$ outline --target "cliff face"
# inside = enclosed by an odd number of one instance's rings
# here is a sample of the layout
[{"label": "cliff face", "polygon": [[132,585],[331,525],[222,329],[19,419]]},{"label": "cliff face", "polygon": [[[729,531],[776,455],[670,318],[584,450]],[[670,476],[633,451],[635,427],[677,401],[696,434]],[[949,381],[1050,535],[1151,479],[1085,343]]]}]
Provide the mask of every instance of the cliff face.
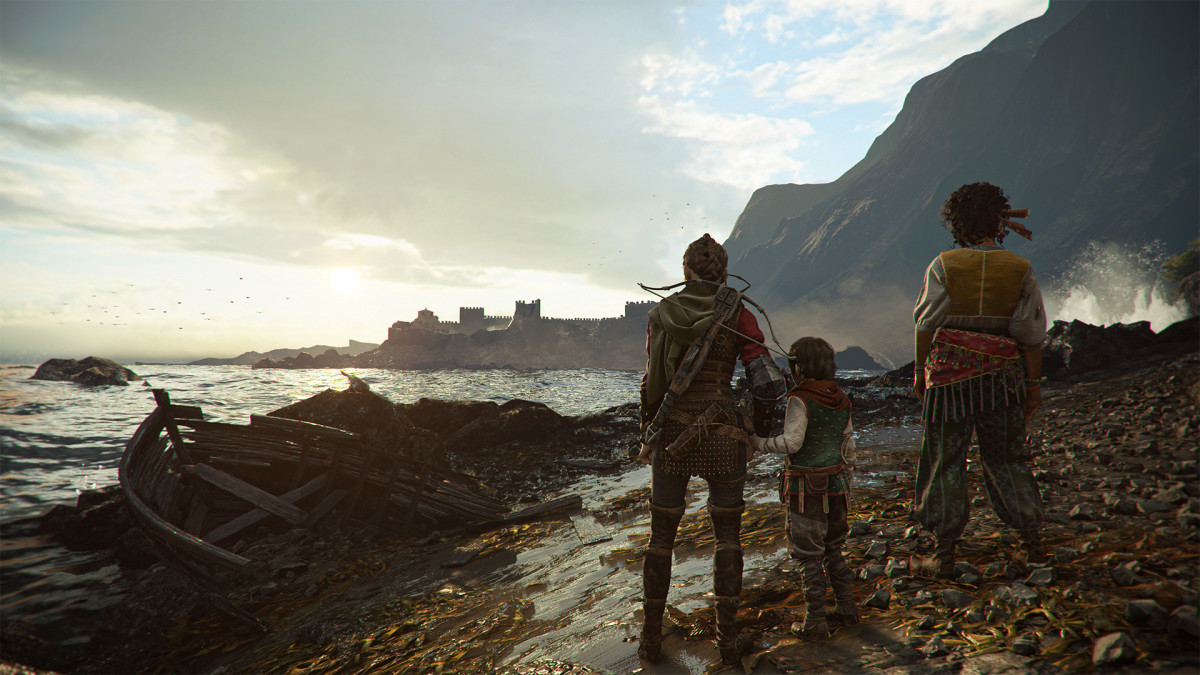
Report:
[{"label": "cliff face", "polygon": [[730,268],[755,282],[754,296],[772,310],[781,333],[819,334],[839,343],[857,344],[903,359],[911,339],[911,310],[925,267],[938,252],[953,245],[950,235],[941,227],[938,212],[944,199],[961,184],[985,180],[1004,187],[1015,207],[1030,207],[1033,243],[1010,234],[1006,245],[1032,262],[1042,282],[1061,274],[1072,257],[1091,241],[1140,244],[1159,239],[1170,250],[1182,250],[1195,235],[1200,212],[1198,53],[1196,25],[1200,19],[1197,2],[1052,2],[1046,14],[1007,32],[982,49],[915,83],[894,123],[876,139],[864,159],[832,184],[771,186],[755,192],[726,244],[731,256]]}]

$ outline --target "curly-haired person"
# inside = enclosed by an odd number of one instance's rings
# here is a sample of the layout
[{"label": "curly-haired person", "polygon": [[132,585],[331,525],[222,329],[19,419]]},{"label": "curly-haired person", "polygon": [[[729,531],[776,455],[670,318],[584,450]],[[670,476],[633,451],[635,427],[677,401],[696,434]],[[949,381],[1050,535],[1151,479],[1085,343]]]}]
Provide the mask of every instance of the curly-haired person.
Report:
[{"label": "curly-haired person", "polygon": [[1021,562],[1045,562],[1038,533],[1043,519],[1043,505],[1024,444],[1026,422],[1040,406],[1041,362],[1046,320],[1041,293],[1029,261],[1000,247],[1008,228],[1029,239],[1030,231],[1010,219],[1027,217],[1028,209],[1012,210],[1003,189],[985,182],[962,185],[945,201],[940,214],[959,248],[943,252],[928,265],[921,294],[914,308],[916,365],[914,389],[923,402],[922,418],[923,434],[916,476],[915,515],[922,526],[937,537],[932,556],[912,559],[913,571],[930,576],[953,576],[955,547],[967,524],[969,509],[966,458],[973,434],[977,437],[986,491],[997,517],[1018,532],[1016,559]]}]

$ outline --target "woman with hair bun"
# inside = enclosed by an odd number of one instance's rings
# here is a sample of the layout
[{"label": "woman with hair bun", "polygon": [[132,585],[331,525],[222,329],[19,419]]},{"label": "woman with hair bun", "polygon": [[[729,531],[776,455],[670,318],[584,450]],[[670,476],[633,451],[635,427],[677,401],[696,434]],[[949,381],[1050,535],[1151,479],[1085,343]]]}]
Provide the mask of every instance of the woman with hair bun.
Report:
[{"label": "woman with hair bun", "polygon": [[[740,600],[743,561],[740,530],[748,448],[746,430],[751,427],[766,435],[775,403],[785,392],[785,381],[763,345],[763,335],[754,316],[739,303],[718,306],[718,299],[737,297],[726,285],[728,253],[707,233],[689,245],[682,260],[686,287],[667,297],[650,311],[647,332],[647,364],[641,387],[641,424],[644,440],[638,460],[652,466],[651,530],[643,561],[643,626],[638,655],[655,663],[661,654],[662,620],[670,584],[673,549],[678,525],[685,511],[687,486],[691,476],[702,476],[708,483],[708,511],[716,541],[714,580],[716,640],[723,662],[733,665],[752,647],[749,636],[739,634],[735,623]],[[744,363],[749,387],[755,399],[753,422],[746,421],[733,400],[731,381],[737,358]],[[679,371],[695,374],[689,385],[681,392],[671,387]],[[707,356],[689,361],[687,355],[692,344],[708,344]]]},{"label": "woman with hair bun", "polygon": [[1039,535],[1044,507],[1024,449],[1025,424],[1040,406],[1041,361],[1046,321],[1041,292],[1029,261],[1000,247],[1008,228],[1031,240],[1030,230],[1010,219],[1028,217],[1028,209],[1011,209],[1003,189],[981,181],[960,187],[945,201],[940,214],[959,248],[943,252],[928,265],[922,290],[915,307],[915,362],[914,389],[923,402],[923,433],[916,478],[915,510],[918,521],[938,538],[932,557],[912,559],[913,570],[926,576],[953,576],[955,547],[967,524],[969,508],[965,458],[973,435],[977,437],[984,481],[994,512],[1018,534],[1016,559],[1027,562],[1044,562]]}]

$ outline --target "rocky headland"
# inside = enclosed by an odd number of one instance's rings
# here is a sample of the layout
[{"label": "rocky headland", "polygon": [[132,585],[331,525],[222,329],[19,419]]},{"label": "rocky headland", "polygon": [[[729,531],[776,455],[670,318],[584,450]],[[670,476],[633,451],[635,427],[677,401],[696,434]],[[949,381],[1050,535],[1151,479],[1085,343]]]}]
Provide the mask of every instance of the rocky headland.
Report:
[{"label": "rocky headland", "polygon": [[[1200,594],[1200,480],[1196,429],[1200,428],[1200,345],[1194,319],[1149,338],[1140,329],[1057,326],[1047,354],[1069,350],[1045,387],[1043,408],[1030,424],[1027,445],[1048,511],[1043,537],[1049,564],[1023,567],[1013,562],[1014,540],[990,510],[977,464],[967,468],[974,508],[954,580],[933,580],[910,574],[906,561],[933,544],[909,516],[917,448],[909,441],[864,451],[857,472],[869,480],[856,491],[848,548],[864,623],[837,629],[828,643],[805,642],[793,634],[803,616],[798,573],[788,560],[762,569],[748,562],[741,620],[760,645],[744,662],[746,672],[1008,673],[1125,672],[1195,673],[1200,664],[1197,598]],[[562,514],[496,531],[382,532],[369,528],[308,531],[264,524],[233,547],[259,562],[249,575],[221,577],[230,598],[263,622],[266,633],[249,629],[221,612],[143,545],[124,513],[119,492],[83,493],[76,508],[59,509],[27,527],[41,527],[71,546],[116,549],[126,598],[101,616],[89,616],[88,639],[63,648],[34,621],[5,621],[0,645],[5,661],[67,672],[342,672],[346,671],[558,673],[627,672],[638,667],[635,651],[640,547],[646,535],[645,485],[589,503],[590,514],[614,539],[599,545],[568,535],[581,514]],[[390,437],[419,435],[428,440],[429,457],[471,474],[513,505],[541,501],[607,475],[614,481],[641,466],[631,463],[637,432],[635,403],[585,417],[564,417],[537,403],[440,401],[393,404],[370,393],[329,391],[272,413]],[[911,365],[883,377],[848,380],[857,428],[912,427],[920,407],[910,393]],[[713,658],[711,609],[682,590],[674,596],[664,651],[673,666]],[[613,647],[586,662],[526,657],[520,666],[498,666],[515,646],[562,633],[611,635]],[[750,552],[776,550],[784,538],[779,505],[754,504],[745,515],[743,541]],[[593,599],[575,608],[545,579],[566,578],[595,553],[602,557]],[[712,548],[703,511],[685,515],[678,546],[680,565]],[[1131,333],[1141,342],[1098,364],[1088,360],[1087,351]],[[748,490],[770,490],[777,467],[770,459],[755,458]],[[463,568],[443,566],[465,547],[480,554]],[[613,596],[603,627],[585,608]],[[678,672],[668,665],[644,672]]]}]

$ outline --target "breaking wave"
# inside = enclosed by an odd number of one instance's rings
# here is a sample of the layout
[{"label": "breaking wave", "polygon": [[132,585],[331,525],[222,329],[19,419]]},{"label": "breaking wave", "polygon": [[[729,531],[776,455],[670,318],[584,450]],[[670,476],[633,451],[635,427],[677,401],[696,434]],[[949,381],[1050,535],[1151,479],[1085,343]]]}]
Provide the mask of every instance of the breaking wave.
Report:
[{"label": "breaking wave", "polygon": [[1111,243],[1091,243],[1066,266],[1066,271],[1059,277],[1043,286],[1043,295],[1049,320],[1080,321],[1099,326],[1147,321],[1156,332],[1188,316],[1186,307],[1168,303],[1169,285],[1160,278],[1162,263],[1171,255],[1160,241],[1156,241],[1140,247]]}]

